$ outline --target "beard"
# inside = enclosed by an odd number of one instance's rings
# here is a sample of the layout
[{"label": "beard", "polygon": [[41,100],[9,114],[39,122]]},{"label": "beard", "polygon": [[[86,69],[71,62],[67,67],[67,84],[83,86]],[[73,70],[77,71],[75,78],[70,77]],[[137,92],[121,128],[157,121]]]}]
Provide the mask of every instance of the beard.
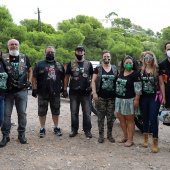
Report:
[{"label": "beard", "polygon": [[19,50],[10,50],[9,53],[11,56],[18,56],[19,54]]}]

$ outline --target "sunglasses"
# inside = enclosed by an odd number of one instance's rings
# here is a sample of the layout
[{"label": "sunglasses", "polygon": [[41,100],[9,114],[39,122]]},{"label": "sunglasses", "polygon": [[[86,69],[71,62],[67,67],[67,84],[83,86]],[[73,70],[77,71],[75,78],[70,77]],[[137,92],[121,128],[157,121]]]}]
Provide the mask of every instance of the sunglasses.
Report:
[{"label": "sunglasses", "polygon": [[145,60],[149,60],[152,61],[153,59],[153,57],[144,57]]}]

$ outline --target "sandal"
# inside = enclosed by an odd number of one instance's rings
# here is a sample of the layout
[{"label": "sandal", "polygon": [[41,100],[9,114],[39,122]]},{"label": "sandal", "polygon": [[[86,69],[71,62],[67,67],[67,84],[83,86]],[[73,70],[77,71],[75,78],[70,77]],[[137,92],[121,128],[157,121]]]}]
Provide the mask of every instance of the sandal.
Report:
[{"label": "sandal", "polygon": [[124,146],[126,147],[130,147],[135,143],[133,141],[127,140],[125,144],[124,142]]},{"label": "sandal", "polygon": [[124,143],[128,140],[127,139],[123,137],[117,140],[119,141],[116,142],[120,143]]}]

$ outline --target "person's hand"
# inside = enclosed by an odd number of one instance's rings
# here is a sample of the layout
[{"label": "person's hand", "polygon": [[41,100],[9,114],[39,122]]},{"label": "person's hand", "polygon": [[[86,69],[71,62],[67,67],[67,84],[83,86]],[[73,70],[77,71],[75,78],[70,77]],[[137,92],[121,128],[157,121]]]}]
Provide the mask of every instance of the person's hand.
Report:
[{"label": "person's hand", "polygon": [[139,99],[134,99],[134,106],[136,109],[139,105]]},{"label": "person's hand", "polygon": [[31,87],[31,82],[29,81],[28,80],[25,84],[26,89],[27,88]]},{"label": "person's hand", "polygon": [[69,97],[68,96],[67,90],[63,90],[63,97],[65,98]]},{"label": "person's hand", "polygon": [[93,93],[92,96],[93,94],[93,99],[96,103],[98,101],[98,97],[97,93]]},{"label": "person's hand", "polygon": [[63,93],[64,90],[63,86],[60,91],[60,93]]},{"label": "person's hand", "polygon": [[36,98],[37,96],[37,89],[33,89],[32,92],[32,96]]},{"label": "person's hand", "polygon": [[165,105],[166,103],[166,99],[164,97],[161,102],[161,104]]}]

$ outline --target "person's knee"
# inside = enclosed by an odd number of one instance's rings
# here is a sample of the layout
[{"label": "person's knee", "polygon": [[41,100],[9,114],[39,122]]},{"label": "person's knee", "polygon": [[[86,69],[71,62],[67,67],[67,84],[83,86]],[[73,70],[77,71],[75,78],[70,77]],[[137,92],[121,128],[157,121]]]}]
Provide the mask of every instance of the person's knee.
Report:
[{"label": "person's knee", "polygon": [[60,115],[60,105],[55,105],[51,106],[51,111],[52,115]]},{"label": "person's knee", "polygon": [[58,111],[52,111],[52,116],[54,116],[59,117],[60,113],[59,109]]},{"label": "person's knee", "polygon": [[46,110],[40,109],[38,112],[38,116],[43,117],[41,116],[46,116],[47,114],[47,110],[45,109]]}]

